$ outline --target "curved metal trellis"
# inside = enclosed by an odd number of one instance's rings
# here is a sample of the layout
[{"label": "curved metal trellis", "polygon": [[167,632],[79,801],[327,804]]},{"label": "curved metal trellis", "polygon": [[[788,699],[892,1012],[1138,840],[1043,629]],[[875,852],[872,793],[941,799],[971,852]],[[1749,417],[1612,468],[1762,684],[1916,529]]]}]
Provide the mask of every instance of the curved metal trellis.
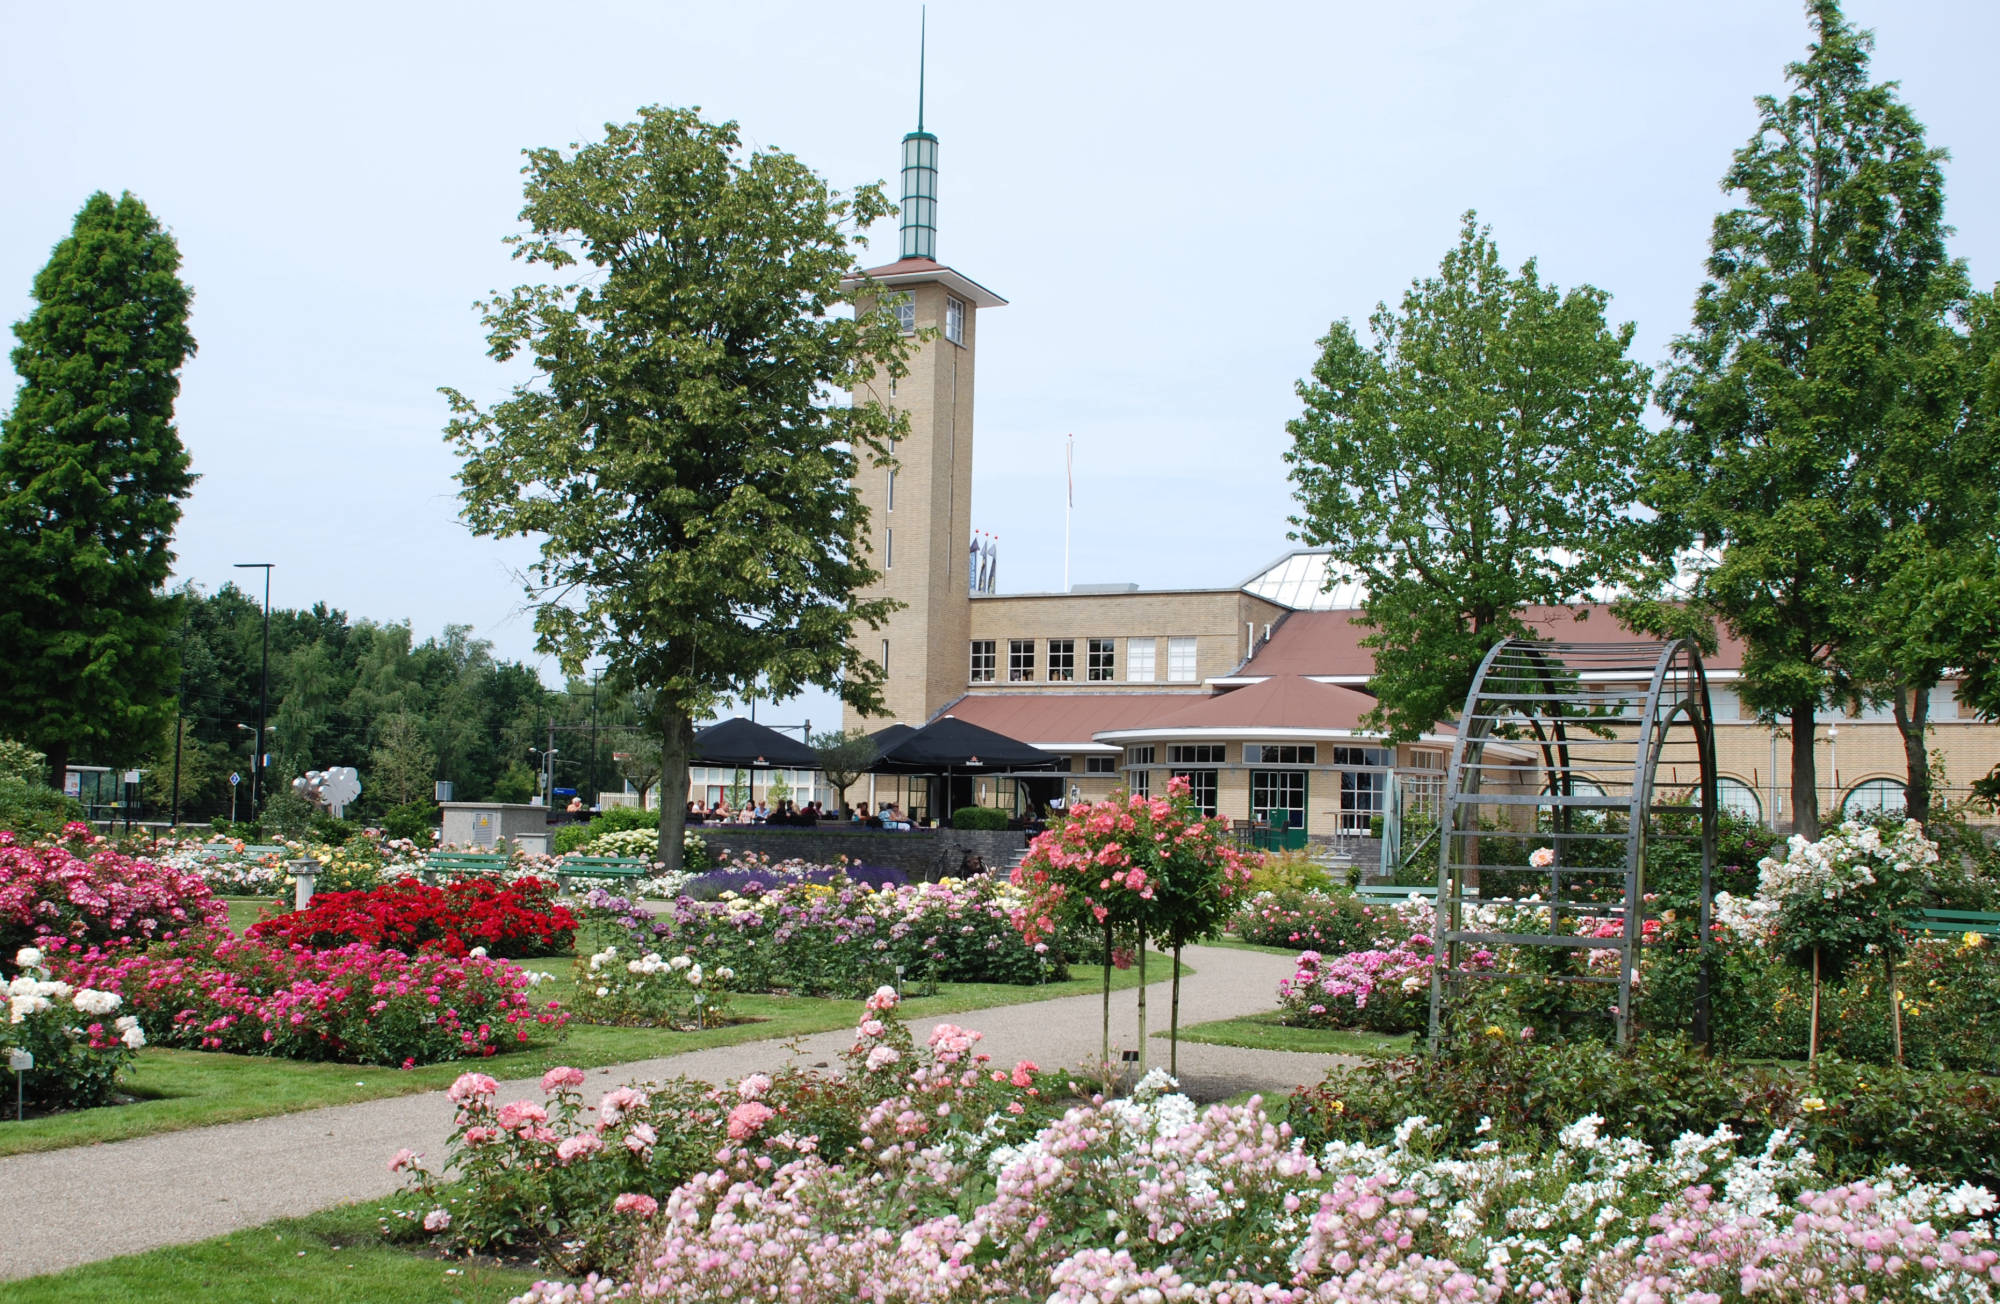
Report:
[{"label": "curved metal trellis", "polygon": [[[1550,642],[1514,639],[1490,649],[1468,695],[1449,771],[1440,825],[1440,861],[1429,1025],[1434,1047],[1464,984],[1506,974],[1466,968],[1468,949],[1502,945],[1555,951],[1547,977],[1560,982],[1616,985],[1615,1028],[1620,1043],[1627,1039],[1643,928],[1648,850],[1661,841],[1699,839],[1701,850],[1700,942],[1702,957],[1694,1018],[1696,1039],[1708,1041],[1707,946],[1718,805],[1714,739],[1706,680],[1698,650],[1687,640],[1611,643]],[[1589,963],[1589,952],[1616,952],[1616,975]]]}]

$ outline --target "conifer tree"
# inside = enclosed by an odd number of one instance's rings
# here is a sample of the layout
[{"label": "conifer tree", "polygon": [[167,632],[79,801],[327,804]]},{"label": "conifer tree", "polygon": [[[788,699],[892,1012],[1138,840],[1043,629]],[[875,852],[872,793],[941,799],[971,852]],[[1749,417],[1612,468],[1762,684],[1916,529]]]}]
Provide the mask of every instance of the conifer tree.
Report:
[{"label": "conifer tree", "polygon": [[32,285],[36,306],[14,329],[19,342],[10,357],[23,383],[0,431],[0,659],[7,690],[0,694],[0,735],[18,736],[45,752],[57,785],[73,757],[120,765],[157,743],[174,713],[179,614],[165,586],[172,562],[171,541],[194,476],[172,419],[181,366],[196,347],[187,323],[191,294],[180,278],[178,246],[138,198],[92,194]]}]

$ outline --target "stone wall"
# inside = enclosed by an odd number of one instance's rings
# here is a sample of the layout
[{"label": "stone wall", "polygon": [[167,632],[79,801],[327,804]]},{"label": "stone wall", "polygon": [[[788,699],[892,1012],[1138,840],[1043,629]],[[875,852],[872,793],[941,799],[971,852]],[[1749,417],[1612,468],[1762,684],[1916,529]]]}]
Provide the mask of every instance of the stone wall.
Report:
[{"label": "stone wall", "polygon": [[689,825],[707,844],[712,859],[727,851],[733,858],[756,853],[774,860],[801,859],[817,864],[832,864],[839,856],[869,866],[899,869],[912,881],[933,881],[967,871],[967,857],[977,857],[986,870],[1004,871],[1027,845],[1028,835],[1021,830],[921,830],[894,832],[825,825],[814,828],[713,825]]}]

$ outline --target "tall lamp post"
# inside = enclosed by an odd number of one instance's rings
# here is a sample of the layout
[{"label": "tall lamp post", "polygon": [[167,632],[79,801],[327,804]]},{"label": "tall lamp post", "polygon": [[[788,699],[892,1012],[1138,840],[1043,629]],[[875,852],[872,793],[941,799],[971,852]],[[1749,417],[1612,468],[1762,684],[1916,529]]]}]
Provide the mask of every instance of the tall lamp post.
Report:
[{"label": "tall lamp post", "polygon": [[264,582],[262,666],[260,680],[260,700],[256,742],[257,750],[253,760],[252,774],[251,815],[253,820],[261,816],[261,777],[264,767],[268,715],[270,586],[273,563],[236,563],[234,569],[262,569],[265,573]]}]

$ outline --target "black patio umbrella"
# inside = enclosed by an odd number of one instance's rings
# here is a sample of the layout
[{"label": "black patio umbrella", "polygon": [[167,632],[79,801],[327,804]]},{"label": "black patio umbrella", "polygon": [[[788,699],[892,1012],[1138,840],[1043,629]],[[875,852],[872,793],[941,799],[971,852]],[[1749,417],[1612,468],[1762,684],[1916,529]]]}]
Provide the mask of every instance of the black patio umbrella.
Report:
[{"label": "black patio umbrella", "polygon": [[900,723],[894,723],[868,736],[875,746],[878,757],[889,749],[917,731],[914,727]]},{"label": "black patio umbrella", "polygon": [[872,772],[929,775],[1053,769],[1063,761],[1060,756],[948,715],[885,745]]},{"label": "black patio umbrella", "polygon": [[812,769],[818,766],[817,754],[803,742],[743,717],[734,717],[696,733],[690,760],[692,764],[732,768],[761,769]]}]

